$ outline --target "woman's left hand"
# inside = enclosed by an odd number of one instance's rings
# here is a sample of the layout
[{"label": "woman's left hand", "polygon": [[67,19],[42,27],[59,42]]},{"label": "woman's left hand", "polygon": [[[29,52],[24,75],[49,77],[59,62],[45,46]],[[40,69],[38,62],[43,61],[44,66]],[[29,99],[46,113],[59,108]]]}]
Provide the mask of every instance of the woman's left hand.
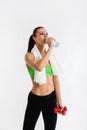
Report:
[{"label": "woman's left hand", "polygon": [[57,101],[57,107],[60,107],[62,111],[63,107],[62,103],[58,103]]}]

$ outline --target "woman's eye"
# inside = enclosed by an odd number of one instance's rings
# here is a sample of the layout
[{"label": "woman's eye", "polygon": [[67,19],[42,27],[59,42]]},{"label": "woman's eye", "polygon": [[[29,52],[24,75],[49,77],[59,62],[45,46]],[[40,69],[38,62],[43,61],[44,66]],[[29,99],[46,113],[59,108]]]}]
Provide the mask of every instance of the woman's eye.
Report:
[{"label": "woman's eye", "polygon": [[44,35],[44,33],[40,33],[40,35]]},{"label": "woman's eye", "polygon": [[40,33],[40,35],[47,35],[48,37],[48,34]]}]

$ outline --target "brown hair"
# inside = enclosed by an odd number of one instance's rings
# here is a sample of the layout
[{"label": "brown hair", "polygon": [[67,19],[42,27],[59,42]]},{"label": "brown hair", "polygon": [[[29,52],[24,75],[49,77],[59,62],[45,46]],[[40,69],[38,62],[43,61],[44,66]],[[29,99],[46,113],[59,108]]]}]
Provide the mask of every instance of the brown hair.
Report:
[{"label": "brown hair", "polygon": [[30,52],[34,46],[35,42],[33,38],[33,36],[36,36],[37,30],[41,28],[45,28],[41,26],[38,26],[40,27],[36,27],[33,31],[33,34],[31,35],[29,39],[27,52]]}]

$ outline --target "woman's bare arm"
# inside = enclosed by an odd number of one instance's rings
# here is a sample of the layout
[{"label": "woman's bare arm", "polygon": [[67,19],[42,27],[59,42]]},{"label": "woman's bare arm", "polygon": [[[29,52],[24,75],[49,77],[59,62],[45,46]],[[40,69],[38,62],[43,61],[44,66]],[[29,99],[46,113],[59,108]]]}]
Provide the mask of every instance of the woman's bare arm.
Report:
[{"label": "woman's bare arm", "polygon": [[62,103],[61,94],[60,85],[59,81],[58,76],[53,76],[53,80],[55,89],[57,102],[59,107],[63,108],[61,107],[63,107]]},{"label": "woman's bare arm", "polygon": [[39,71],[41,71],[46,65],[48,61],[52,51],[53,50],[53,46],[51,46],[46,53],[40,60],[36,61],[34,55],[31,53],[26,53],[25,56],[25,60],[27,65]]}]

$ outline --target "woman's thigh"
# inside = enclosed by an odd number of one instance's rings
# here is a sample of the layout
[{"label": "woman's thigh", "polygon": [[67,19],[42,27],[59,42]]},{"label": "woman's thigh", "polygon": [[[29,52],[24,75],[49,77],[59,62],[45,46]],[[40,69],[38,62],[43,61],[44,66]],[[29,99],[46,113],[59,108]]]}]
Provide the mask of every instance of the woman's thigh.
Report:
[{"label": "woman's thigh", "polygon": [[44,121],[45,130],[55,130],[57,119],[57,115],[58,114],[54,113],[54,107],[56,107],[56,96],[54,91],[50,96],[47,96],[49,97],[45,100],[44,101],[44,107],[43,105],[42,113]]},{"label": "woman's thigh", "polygon": [[28,97],[28,101],[25,113],[24,121],[23,126],[23,130],[34,130],[35,125],[39,116],[41,110],[40,101],[41,100],[39,100],[34,96],[36,95],[34,95],[30,92],[29,96]]}]

